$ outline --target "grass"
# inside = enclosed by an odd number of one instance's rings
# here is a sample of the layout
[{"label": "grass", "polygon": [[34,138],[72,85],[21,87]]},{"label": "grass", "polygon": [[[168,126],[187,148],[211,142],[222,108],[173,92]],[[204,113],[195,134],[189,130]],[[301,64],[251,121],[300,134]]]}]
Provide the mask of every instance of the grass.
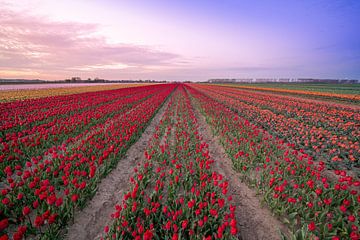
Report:
[{"label": "grass", "polygon": [[308,91],[323,92],[339,94],[360,95],[360,84],[345,84],[325,83],[254,83],[250,84],[237,84],[235,85],[242,86],[251,86],[256,87],[273,88],[282,89],[297,90]]}]

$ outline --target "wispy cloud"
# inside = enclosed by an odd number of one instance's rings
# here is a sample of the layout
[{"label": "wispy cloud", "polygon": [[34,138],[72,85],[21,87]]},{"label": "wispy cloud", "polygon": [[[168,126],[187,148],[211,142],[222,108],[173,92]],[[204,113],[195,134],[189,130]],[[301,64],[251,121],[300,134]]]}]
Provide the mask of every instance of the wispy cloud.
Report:
[{"label": "wispy cloud", "polygon": [[0,77],[57,79],[74,76],[117,79],[202,80],[218,77],[298,77],[306,76],[328,78],[360,78],[360,32],[355,30],[359,21],[360,0],[343,1],[339,0],[329,1],[325,0],[313,1],[309,0],[280,2],[275,0],[263,1],[235,1],[231,0],[219,1],[168,1],[107,1],[95,0],[91,1],[51,0],[0,0]]},{"label": "wispy cloud", "polygon": [[7,72],[13,74],[17,71],[20,73],[32,73],[36,72],[45,76],[71,75],[75,71],[88,73],[95,72],[102,69],[110,69],[114,70],[135,67],[140,70],[149,66],[165,67],[174,64],[180,59],[179,55],[172,53],[160,51],[147,46],[141,46],[129,44],[109,44],[103,37],[98,35],[97,31],[99,27],[95,24],[90,24],[70,22],[55,22],[43,17],[37,17],[0,7],[0,73],[5,76]]}]

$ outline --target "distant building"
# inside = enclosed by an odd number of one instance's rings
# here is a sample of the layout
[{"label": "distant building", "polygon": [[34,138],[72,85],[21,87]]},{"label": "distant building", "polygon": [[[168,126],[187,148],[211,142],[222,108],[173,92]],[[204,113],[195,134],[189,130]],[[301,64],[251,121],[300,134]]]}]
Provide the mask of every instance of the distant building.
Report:
[{"label": "distant building", "polygon": [[218,78],[220,79],[209,79],[208,82],[211,83],[340,83],[353,84],[360,83],[360,80],[338,79],[324,79],[302,78],[250,78],[228,79],[224,79]]}]

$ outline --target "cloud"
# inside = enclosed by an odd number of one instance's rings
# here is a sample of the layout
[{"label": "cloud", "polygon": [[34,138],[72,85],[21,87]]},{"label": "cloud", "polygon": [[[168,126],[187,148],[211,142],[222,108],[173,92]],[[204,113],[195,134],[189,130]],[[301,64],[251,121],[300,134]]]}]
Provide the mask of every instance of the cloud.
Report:
[{"label": "cloud", "polygon": [[128,44],[111,44],[107,43],[105,38],[97,34],[99,26],[95,24],[90,24],[70,22],[55,22],[43,17],[36,17],[20,12],[0,7],[0,73],[4,75],[8,72],[14,74],[17,70],[19,73],[36,72],[51,77],[66,77],[75,73],[98,71],[102,69],[118,69],[135,68],[139,70],[148,66],[166,67],[177,64],[176,62],[181,60],[179,55],[172,53],[160,51],[147,46],[143,46]]}]

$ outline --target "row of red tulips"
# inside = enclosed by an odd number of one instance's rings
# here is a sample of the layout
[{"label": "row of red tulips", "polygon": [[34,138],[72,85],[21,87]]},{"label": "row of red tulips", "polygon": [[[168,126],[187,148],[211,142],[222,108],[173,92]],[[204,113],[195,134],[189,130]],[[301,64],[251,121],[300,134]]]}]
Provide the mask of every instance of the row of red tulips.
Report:
[{"label": "row of red tulips", "polygon": [[137,93],[152,90],[152,87],[148,86],[149,87],[133,88],[127,88],[112,90],[97,92],[87,92],[79,94],[66,95],[62,96],[55,96],[36,99],[30,99],[5,103],[0,104],[0,138],[10,138],[19,135],[30,134],[22,131],[25,130],[29,131],[34,126],[52,121],[55,118],[59,119],[70,115],[73,113],[79,113],[85,109],[94,108],[107,104],[122,98],[128,98]]},{"label": "row of red tulips", "polygon": [[[91,128],[104,123],[107,119],[116,117],[132,108],[134,104],[137,104],[144,101],[161,89],[161,86],[151,88],[145,87],[133,88],[127,91],[120,89],[118,96],[114,90],[110,95],[108,91],[98,94],[98,98],[103,101],[105,95],[108,100],[106,104],[94,99],[92,92],[89,97],[89,102],[96,104],[89,106],[85,99],[85,93],[79,98],[84,100],[80,101],[76,104],[84,103],[84,107],[80,105],[77,111],[67,109],[65,106],[63,111],[54,110],[54,112],[59,114],[59,118],[55,117],[51,119],[45,117],[50,111],[52,115],[52,109],[48,109],[41,113],[41,107],[31,114],[21,114],[16,110],[14,117],[28,117],[33,114],[47,120],[32,121],[28,121],[24,128],[11,134],[7,133],[5,139],[0,139],[0,147],[1,151],[0,158],[0,181],[9,174],[11,175],[15,169],[20,170],[24,167],[26,162],[31,157],[43,155],[47,149],[55,145],[60,145],[66,141],[82,133],[86,133]],[[69,96],[70,101],[73,97]],[[9,112],[13,111],[9,108]]]},{"label": "row of red tulips", "polygon": [[[127,150],[139,137],[148,123],[159,107],[174,89],[176,85],[161,85],[149,90],[157,91],[157,94],[150,94],[139,102],[139,94],[133,94],[129,97],[128,104],[119,105],[115,113],[110,113],[106,110],[98,112],[99,119],[106,117],[103,121],[93,126],[86,131],[68,139],[65,144],[59,145],[53,142],[53,146],[47,149],[43,155],[29,155],[23,168],[16,167],[7,173],[6,181],[1,182],[0,209],[0,237],[5,238],[21,239],[27,236],[33,237],[37,236],[43,239],[52,239],[57,238],[59,231],[73,216],[74,210],[83,207],[86,202],[96,191],[97,185],[101,178],[107,175]],[[102,92],[97,93],[100,97]],[[109,111],[115,109],[110,107]],[[132,90],[137,91],[137,88]]]},{"label": "row of red tulips", "polygon": [[359,228],[360,224],[360,195],[359,190],[360,180],[344,170],[327,171],[324,161],[317,161],[303,150],[294,148],[294,144],[287,143],[283,139],[273,136],[260,126],[263,120],[259,122],[251,122],[242,116],[247,117],[244,112],[238,111],[233,101],[220,95],[206,94],[203,88],[191,87],[186,88],[192,96],[193,101],[206,117],[215,134],[220,136],[221,142],[227,152],[228,156],[232,159],[234,168],[243,174],[245,180],[262,194],[263,199],[274,212],[282,217],[283,221],[289,225],[293,233],[292,238],[297,239],[351,239],[355,240],[360,238]]},{"label": "row of red tulips", "polygon": [[232,199],[227,193],[228,184],[221,175],[212,170],[213,161],[209,155],[208,147],[199,134],[197,120],[187,94],[181,85],[173,96],[156,131],[150,141],[145,153],[146,160],[134,169],[134,175],[131,179],[131,188],[124,196],[122,203],[116,206],[116,211],[112,214],[113,224],[105,227],[105,239],[237,239],[236,219],[234,213],[236,207],[228,203]]}]

